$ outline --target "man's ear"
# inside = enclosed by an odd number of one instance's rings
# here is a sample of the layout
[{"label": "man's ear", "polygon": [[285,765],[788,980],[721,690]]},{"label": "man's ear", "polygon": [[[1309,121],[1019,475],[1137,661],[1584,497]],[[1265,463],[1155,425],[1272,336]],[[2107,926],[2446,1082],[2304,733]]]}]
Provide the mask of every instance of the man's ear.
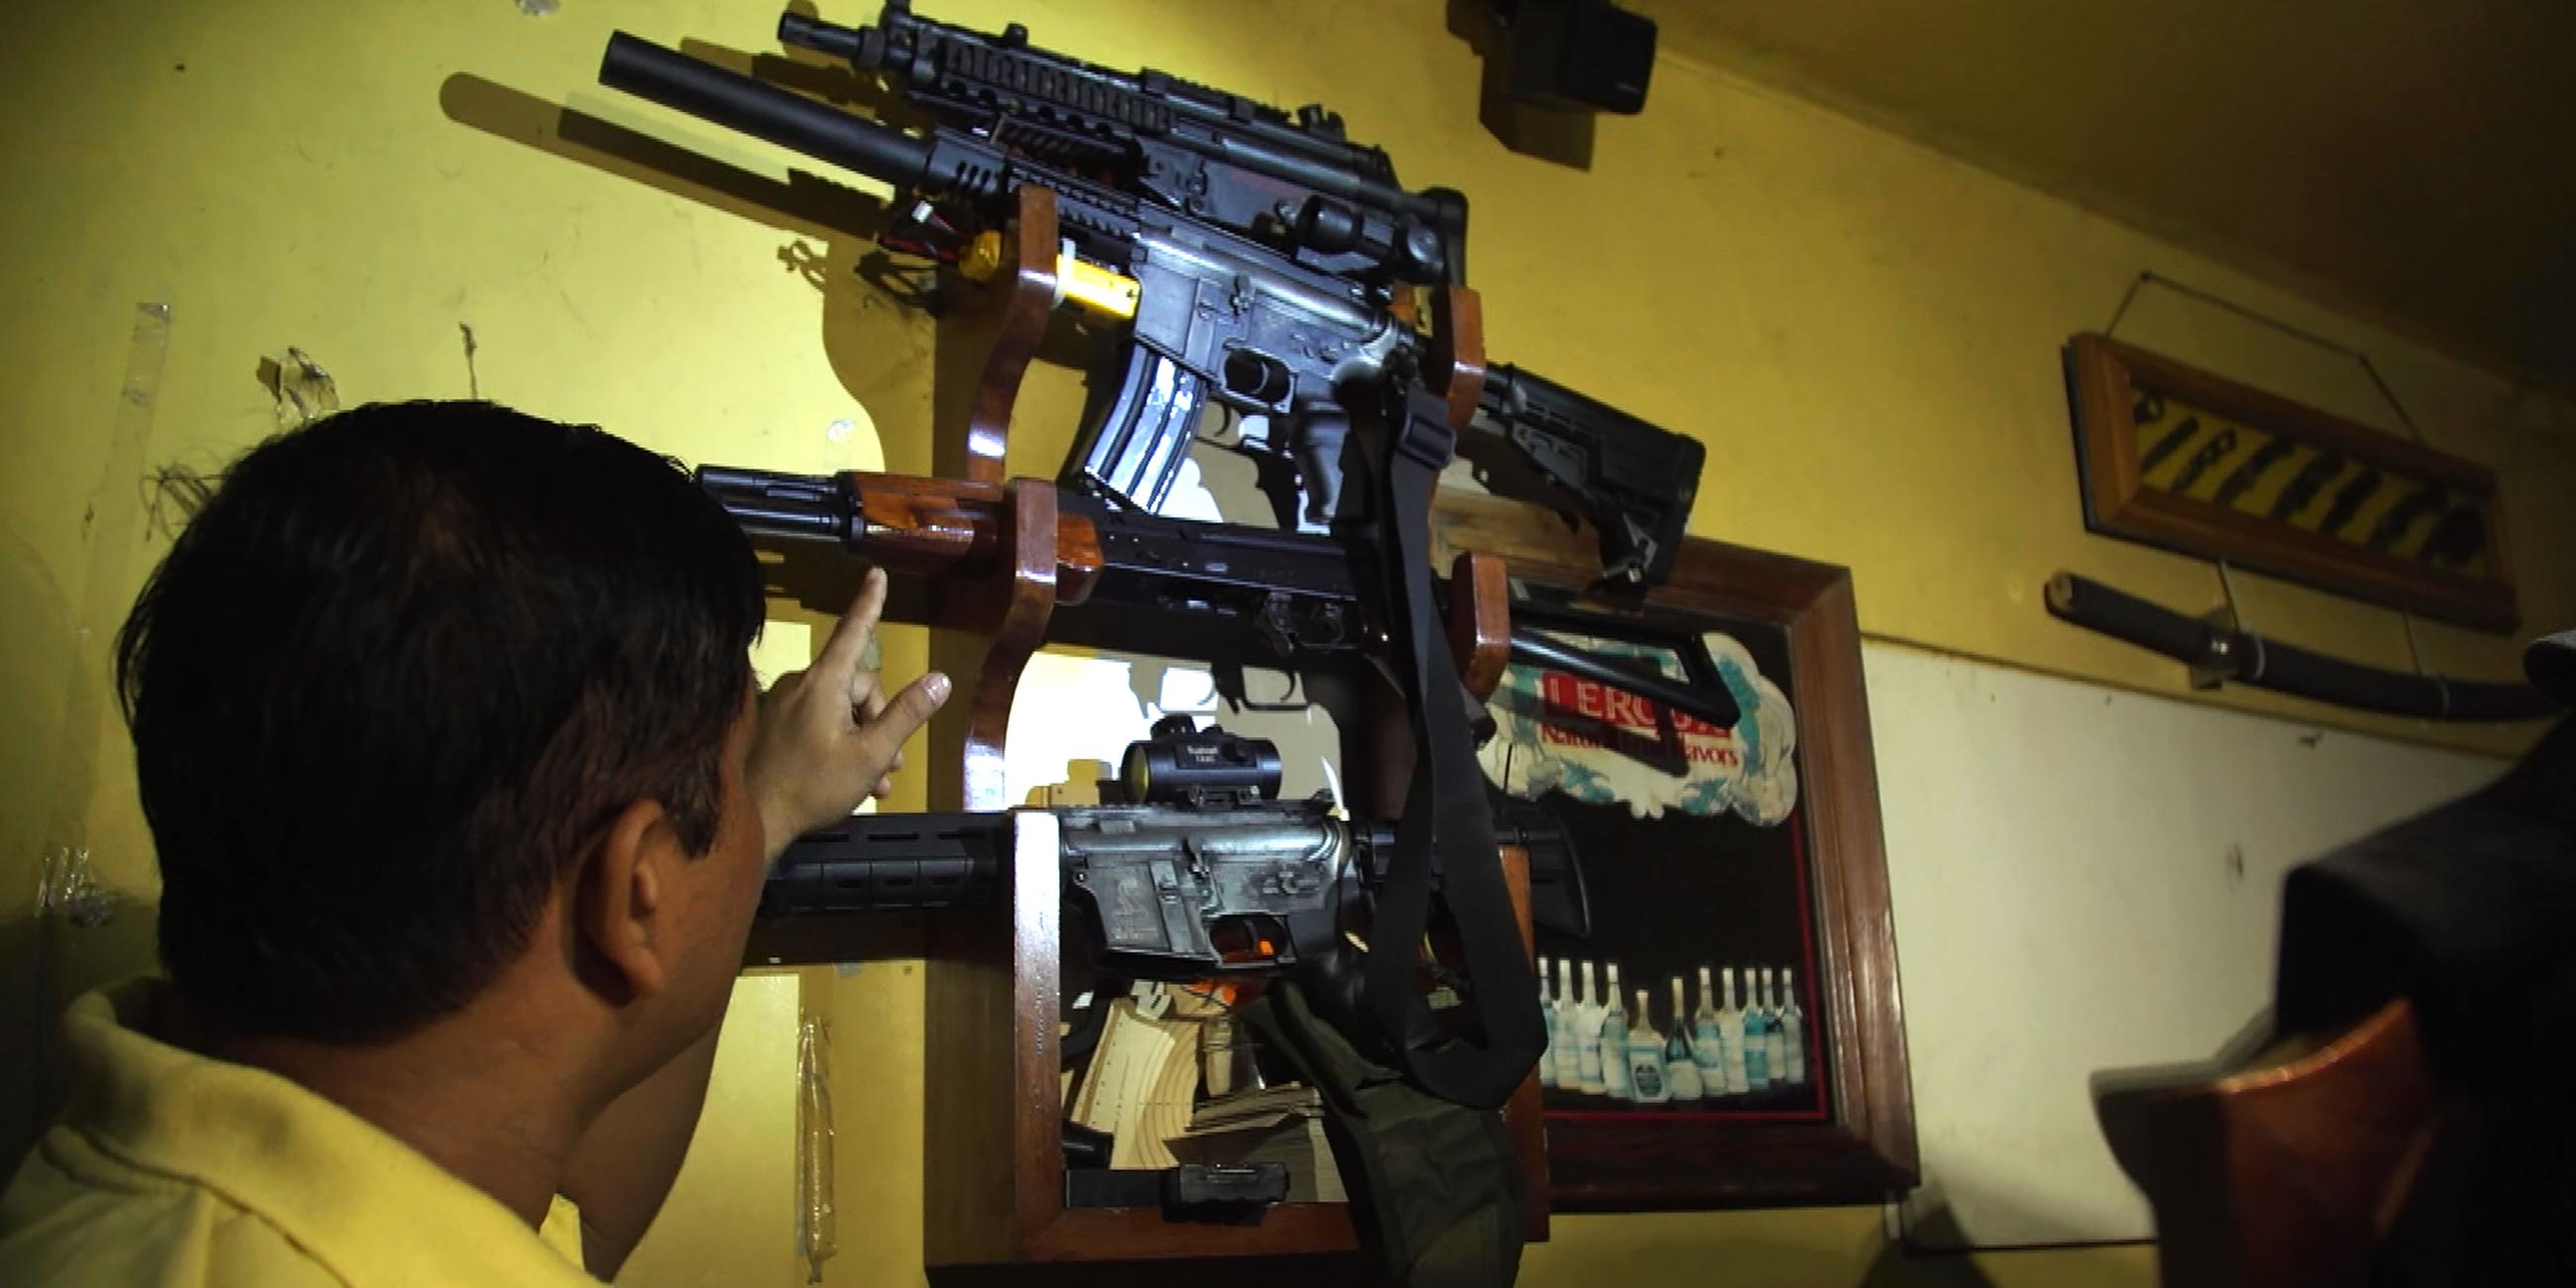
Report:
[{"label": "man's ear", "polygon": [[665,902],[673,895],[668,864],[678,854],[666,812],[659,802],[646,797],[624,807],[602,835],[578,879],[578,929],[592,951],[619,976],[630,998],[647,998],[663,990],[668,979],[668,957],[677,947]]}]

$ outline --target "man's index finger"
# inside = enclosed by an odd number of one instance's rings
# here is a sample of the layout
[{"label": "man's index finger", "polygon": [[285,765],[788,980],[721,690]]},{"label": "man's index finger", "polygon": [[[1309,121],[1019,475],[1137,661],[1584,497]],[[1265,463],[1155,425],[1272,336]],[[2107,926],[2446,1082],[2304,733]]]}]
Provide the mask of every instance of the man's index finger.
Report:
[{"label": "man's index finger", "polygon": [[881,569],[871,569],[854,601],[840,620],[816,660],[815,670],[819,673],[843,679],[868,666],[866,654],[887,595],[887,580]]}]

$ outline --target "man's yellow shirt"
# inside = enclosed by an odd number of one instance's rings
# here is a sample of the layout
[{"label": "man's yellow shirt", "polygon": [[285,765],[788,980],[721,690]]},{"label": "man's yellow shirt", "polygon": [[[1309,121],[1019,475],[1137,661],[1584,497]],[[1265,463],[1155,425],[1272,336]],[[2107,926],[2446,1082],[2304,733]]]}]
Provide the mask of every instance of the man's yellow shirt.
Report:
[{"label": "man's yellow shirt", "polygon": [[145,979],[86,995],[70,1008],[64,1023],[73,1093],[65,1118],[45,1133],[0,1198],[0,1284],[228,1285],[595,1285],[580,1266],[578,1211],[559,1196],[541,1231],[533,1230],[502,1204],[348,1111],[276,1074],[188,1053],[146,1033],[167,985]]}]

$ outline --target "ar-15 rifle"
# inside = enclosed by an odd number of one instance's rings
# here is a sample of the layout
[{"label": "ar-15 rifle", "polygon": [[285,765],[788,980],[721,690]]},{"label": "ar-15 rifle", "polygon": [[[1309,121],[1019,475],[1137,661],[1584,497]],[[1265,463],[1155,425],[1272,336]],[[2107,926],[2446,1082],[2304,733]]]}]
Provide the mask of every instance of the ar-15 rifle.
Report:
[{"label": "ar-15 rifle", "polygon": [[[966,909],[996,903],[1021,830],[1042,817],[1054,829],[1068,903],[1087,910],[1097,968],[1115,977],[1180,982],[1299,969],[1346,949],[1345,931],[1367,932],[1366,907],[1385,877],[1395,838],[1391,825],[1337,818],[1327,800],[1280,800],[1281,762],[1275,745],[1213,727],[1200,731],[1186,715],[1158,720],[1149,739],[1128,746],[1117,783],[1125,803],[988,813],[867,814],[801,838],[787,847],[764,890],[760,913],[769,922],[887,911]],[[1536,923],[1579,938],[1590,934],[1583,871],[1570,839],[1553,818],[1498,799],[1498,840],[1529,852],[1532,915]]]},{"label": "ar-15 rifle", "polygon": [[[928,201],[899,201],[909,214],[880,238],[887,246],[989,274],[1001,260],[996,239],[1010,191],[1027,182],[1055,191],[1066,249],[1056,273],[1064,299],[1133,333],[1115,372],[1097,373],[1085,427],[1062,481],[1125,505],[1163,512],[1210,400],[1277,426],[1262,445],[1292,462],[1306,523],[1319,527],[1341,514],[1342,441],[1349,422],[1335,389],[1371,379],[1390,358],[1426,344],[1410,323],[1413,287],[1465,285],[1466,198],[1451,189],[1404,190],[1383,150],[1346,140],[1339,116],[1313,104],[1294,114],[1158,72],[1122,73],[1032,47],[1017,23],[997,36],[914,16],[905,0],[889,0],[875,27],[848,28],[791,13],[780,19],[780,41],[845,58],[861,75],[881,75],[941,124],[918,139],[619,35],[603,66],[602,81],[894,183]],[[1494,481],[1569,497],[1600,532],[1607,582],[1654,585],[1668,573],[1697,490],[1702,446],[1526,371],[1497,364],[1481,393],[1452,399],[1460,429],[1474,410],[1500,432],[1472,434],[1466,447]]]}]

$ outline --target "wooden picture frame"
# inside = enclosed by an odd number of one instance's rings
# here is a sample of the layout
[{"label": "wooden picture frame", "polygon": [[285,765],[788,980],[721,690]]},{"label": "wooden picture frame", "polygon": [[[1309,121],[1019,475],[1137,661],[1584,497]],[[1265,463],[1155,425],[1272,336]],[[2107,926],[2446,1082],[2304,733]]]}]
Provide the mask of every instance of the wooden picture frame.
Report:
[{"label": "wooden picture frame", "polygon": [[2197,555],[2456,624],[2504,633],[2520,625],[2496,481],[2490,469],[2097,334],[2072,336],[2064,351],[2087,530]]},{"label": "wooden picture frame", "polygon": [[1797,743],[1804,885],[1819,972],[1813,982],[1821,1113],[1582,1114],[1551,1108],[1545,1116],[1551,1206],[1561,1211],[1612,1211],[1873,1202],[1916,1183],[1918,1159],[1881,825],[1851,578],[1844,568],[1697,538],[1685,543],[1669,581],[1640,603],[1608,601],[1585,592],[1599,574],[1598,549],[1590,532],[1541,507],[1444,490],[1434,510],[1434,535],[1440,561],[1469,548],[1500,556],[1514,581],[1591,618],[1668,627],[1675,621],[1742,622],[1778,628],[1798,698]]}]

